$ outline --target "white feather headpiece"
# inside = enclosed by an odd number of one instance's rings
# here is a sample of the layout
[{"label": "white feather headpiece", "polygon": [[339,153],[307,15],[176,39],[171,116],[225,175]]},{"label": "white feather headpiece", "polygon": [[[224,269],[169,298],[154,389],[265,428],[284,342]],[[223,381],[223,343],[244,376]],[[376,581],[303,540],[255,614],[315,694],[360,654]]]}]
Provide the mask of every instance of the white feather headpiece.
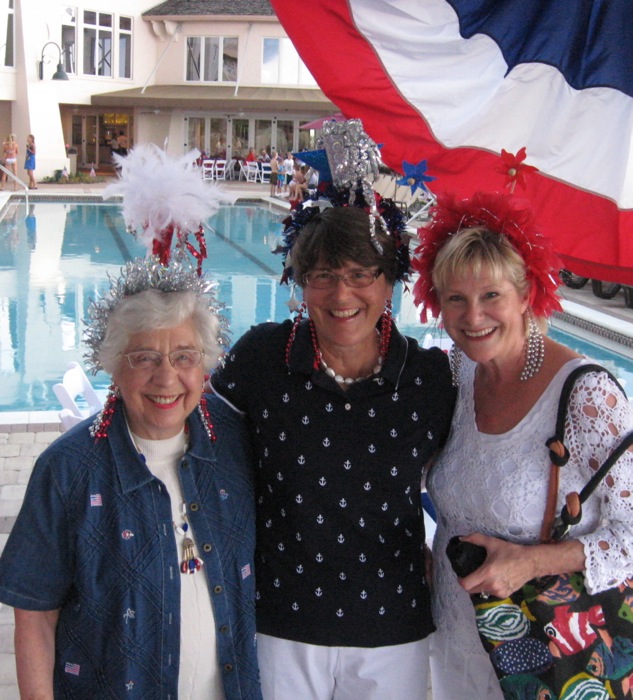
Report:
[{"label": "white feather headpiece", "polygon": [[200,231],[206,220],[218,210],[221,202],[231,203],[236,199],[220,187],[203,179],[195,164],[200,151],[194,150],[181,157],[174,157],[152,144],[134,147],[127,156],[113,155],[120,170],[120,179],[104,189],[103,196],[104,200],[119,194],[123,196],[123,214],[128,230],[144,244],[149,254],[157,253],[156,244],[171,242],[172,235],[176,233],[176,245],[183,243],[183,236]]}]

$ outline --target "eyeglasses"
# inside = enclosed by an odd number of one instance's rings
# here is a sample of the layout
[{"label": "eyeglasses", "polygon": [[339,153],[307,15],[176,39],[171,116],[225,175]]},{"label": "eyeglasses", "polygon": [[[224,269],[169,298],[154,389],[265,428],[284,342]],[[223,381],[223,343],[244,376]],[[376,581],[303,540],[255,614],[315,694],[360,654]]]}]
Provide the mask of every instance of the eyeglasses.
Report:
[{"label": "eyeglasses", "polygon": [[136,370],[149,371],[157,369],[161,364],[165,356],[167,357],[171,366],[177,370],[184,371],[192,369],[199,366],[205,353],[202,351],[182,349],[174,351],[165,355],[157,351],[140,351],[124,354],[131,368]]},{"label": "eyeglasses", "polygon": [[314,272],[305,274],[302,279],[305,285],[315,289],[327,289],[334,288],[341,279],[348,287],[357,288],[363,288],[371,286],[378,277],[382,274],[382,270],[358,269],[342,275],[335,274],[327,271]]}]

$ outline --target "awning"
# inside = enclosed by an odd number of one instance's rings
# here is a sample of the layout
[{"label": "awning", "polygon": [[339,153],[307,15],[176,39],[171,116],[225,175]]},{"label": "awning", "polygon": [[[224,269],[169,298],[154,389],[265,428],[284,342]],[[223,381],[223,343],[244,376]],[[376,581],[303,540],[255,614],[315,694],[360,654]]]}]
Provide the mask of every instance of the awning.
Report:
[{"label": "awning", "polygon": [[318,89],[270,87],[241,87],[236,91],[234,86],[188,85],[160,85],[148,86],[145,90],[137,88],[91,95],[91,105],[119,108],[165,109],[170,108],[220,111],[234,114],[239,113],[252,114],[260,112],[282,116],[287,113],[292,113],[297,116],[305,115],[309,118],[331,114],[337,107]]},{"label": "awning", "polygon": [[330,121],[340,122],[345,120],[345,116],[340,112],[339,112],[323,117],[321,117],[310,122],[304,124],[299,128],[304,129],[318,130],[322,129],[324,123]]}]

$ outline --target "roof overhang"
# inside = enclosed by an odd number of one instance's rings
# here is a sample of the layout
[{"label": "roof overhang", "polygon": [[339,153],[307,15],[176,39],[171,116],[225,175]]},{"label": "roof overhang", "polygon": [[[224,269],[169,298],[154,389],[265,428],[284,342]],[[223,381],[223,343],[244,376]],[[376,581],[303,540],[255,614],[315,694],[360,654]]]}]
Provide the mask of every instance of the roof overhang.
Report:
[{"label": "roof overhang", "polygon": [[262,112],[277,114],[293,113],[311,118],[329,114],[338,108],[318,89],[271,87],[241,87],[236,90],[235,86],[217,86],[197,85],[156,85],[145,88],[136,88],[92,95],[91,105],[118,108],[175,109],[219,111],[232,114],[240,113],[251,114]]}]

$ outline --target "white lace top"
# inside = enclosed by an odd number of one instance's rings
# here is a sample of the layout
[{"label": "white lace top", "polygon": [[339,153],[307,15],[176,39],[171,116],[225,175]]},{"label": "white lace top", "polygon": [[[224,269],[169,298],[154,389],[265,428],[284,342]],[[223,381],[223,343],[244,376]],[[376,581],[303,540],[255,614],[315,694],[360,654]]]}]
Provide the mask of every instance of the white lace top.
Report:
[{"label": "white lace top", "polygon": [[[458,398],[450,440],[429,475],[427,486],[439,516],[434,543],[434,612],[436,625],[451,645],[472,652],[482,650],[475,626],[473,607],[466,592],[459,586],[445,554],[446,545],[451,536],[479,532],[520,543],[537,543],[543,516],[550,463],[545,441],[554,434],[558,402],[565,379],[576,366],[588,363],[582,359],[569,360],[558,372],[540,399],[519,424],[505,434],[485,434],[478,431],[475,421],[473,389],[475,364],[464,357]],[[633,573],[633,451],[627,451],[583,507],[583,519],[569,534],[583,542],[586,559],[586,586],[591,593],[611,587]],[[593,473],[589,464],[599,467],[623,434],[633,429],[633,407],[606,374],[592,372],[579,378],[569,400],[566,442],[571,456],[567,466],[561,469],[558,513],[564,501],[561,494],[580,490]]]}]

